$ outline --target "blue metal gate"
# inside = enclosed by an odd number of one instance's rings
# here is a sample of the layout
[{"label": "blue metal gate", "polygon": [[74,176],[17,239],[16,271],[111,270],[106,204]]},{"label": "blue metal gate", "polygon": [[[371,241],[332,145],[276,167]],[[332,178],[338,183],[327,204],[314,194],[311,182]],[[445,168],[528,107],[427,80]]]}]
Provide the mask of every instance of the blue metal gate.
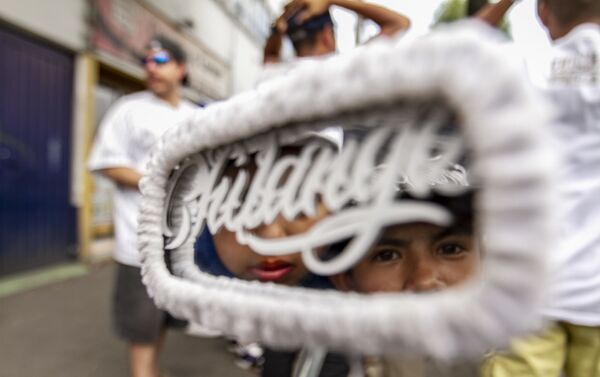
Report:
[{"label": "blue metal gate", "polygon": [[0,27],[0,276],[19,271],[68,259],[74,248],[76,231],[75,210],[69,203],[69,190],[73,69],[73,57],[69,54]]}]

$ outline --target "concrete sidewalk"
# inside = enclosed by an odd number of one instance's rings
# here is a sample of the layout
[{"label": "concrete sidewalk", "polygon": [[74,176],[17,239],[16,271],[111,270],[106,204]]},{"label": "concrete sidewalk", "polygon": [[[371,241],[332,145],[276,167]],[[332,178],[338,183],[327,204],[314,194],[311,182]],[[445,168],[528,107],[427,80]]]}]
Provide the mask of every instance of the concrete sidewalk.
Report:
[{"label": "concrete sidewalk", "polygon": [[[127,377],[126,345],[115,338],[111,329],[110,299],[114,267],[110,264],[92,269],[87,273],[21,292],[0,296],[0,377]],[[220,338],[210,339],[189,336],[179,332],[171,331],[168,336],[162,358],[163,369],[172,377],[247,377],[255,375],[235,367],[233,357],[226,349],[226,341]]]}]

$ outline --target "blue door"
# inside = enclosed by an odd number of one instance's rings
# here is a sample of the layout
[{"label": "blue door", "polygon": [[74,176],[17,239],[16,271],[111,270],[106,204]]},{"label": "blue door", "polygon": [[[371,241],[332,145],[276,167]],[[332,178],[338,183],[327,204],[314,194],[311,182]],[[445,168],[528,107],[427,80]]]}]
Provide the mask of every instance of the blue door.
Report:
[{"label": "blue door", "polygon": [[71,119],[73,75],[73,58],[71,54],[61,51],[8,30],[0,28],[0,276],[65,260],[74,254],[76,229],[74,208],[69,204],[70,182]]}]

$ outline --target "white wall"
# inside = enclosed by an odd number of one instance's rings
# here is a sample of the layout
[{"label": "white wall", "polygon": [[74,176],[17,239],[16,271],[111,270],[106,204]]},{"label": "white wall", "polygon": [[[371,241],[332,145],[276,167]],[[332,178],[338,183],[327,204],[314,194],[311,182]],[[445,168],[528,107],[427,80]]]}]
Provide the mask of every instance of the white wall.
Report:
[{"label": "white wall", "polygon": [[267,3],[270,7],[273,12],[278,15],[283,11],[283,6],[284,8],[285,4],[289,3],[289,0],[267,0]]},{"label": "white wall", "polygon": [[236,36],[233,40],[232,73],[232,92],[236,93],[253,88],[260,72],[262,68],[262,59],[263,57],[262,46],[258,49],[256,44],[246,35],[238,32]]},{"label": "white wall", "polygon": [[87,25],[86,24],[86,13],[88,8],[86,0],[54,0],[50,1],[42,0],[0,0],[0,18],[19,27],[33,32],[56,43],[74,50],[84,50]]},{"label": "white wall", "polygon": [[233,35],[237,30],[231,19],[222,11],[220,7],[210,0],[176,0],[172,1],[156,0],[146,0],[146,2],[175,22],[185,19],[189,19],[193,21],[194,27],[189,30],[194,37],[207,47],[224,61],[229,61],[231,53],[230,48]]}]

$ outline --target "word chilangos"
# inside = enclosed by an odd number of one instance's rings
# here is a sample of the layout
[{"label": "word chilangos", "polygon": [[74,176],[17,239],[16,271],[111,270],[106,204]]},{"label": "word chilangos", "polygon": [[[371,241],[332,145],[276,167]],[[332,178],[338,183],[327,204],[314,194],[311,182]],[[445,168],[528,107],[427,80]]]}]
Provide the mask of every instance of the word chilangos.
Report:
[{"label": "word chilangos", "polygon": [[[371,240],[381,228],[404,220],[423,219],[424,214],[415,218],[414,211],[402,212],[402,205],[393,201],[398,192],[398,182],[410,182],[412,195],[423,196],[431,192],[433,181],[454,180],[448,169],[462,150],[461,140],[457,139],[440,145],[436,144],[436,127],[410,128],[398,129],[392,126],[384,126],[371,131],[362,144],[350,139],[339,153],[331,146],[321,140],[308,142],[297,155],[279,155],[281,149],[274,135],[254,157],[256,169],[253,175],[242,163],[233,178],[222,174],[232,157],[244,162],[253,157],[242,149],[227,146],[215,151],[196,154],[183,164],[171,182],[171,187],[176,187],[189,169],[196,168],[195,176],[187,181],[187,188],[168,199],[170,207],[178,207],[182,212],[174,227],[172,219],[164,218],[165,234],[168,238],[166,249],[177,249],[191,236],[197,235],[206,224],[213,234],[223,226],[235,232],[239,242],[250,245],[256,252],[268,255],[284,254],[304,249],[310,249],[351,236],[357,236],[363,228]],[[320,222],[313,232],[294,237],[294,242],[280,240],[261,240],[247,231],[261,225],[272,223],[279,214],[290,220],[302,215],[314,216],[320,200],[332,214]],[[431,214],[428,219],[437,223],[448,223],[448,216]],[[441,158],[432,159],[429,154],[434,144],[438,147]],[[377,156],[385,147],[389,152],[384,161],[379,161]],[[467,188],[452,185],[451,190],[454,195]],[[355,223],[348,226],[349,214]]]}]

